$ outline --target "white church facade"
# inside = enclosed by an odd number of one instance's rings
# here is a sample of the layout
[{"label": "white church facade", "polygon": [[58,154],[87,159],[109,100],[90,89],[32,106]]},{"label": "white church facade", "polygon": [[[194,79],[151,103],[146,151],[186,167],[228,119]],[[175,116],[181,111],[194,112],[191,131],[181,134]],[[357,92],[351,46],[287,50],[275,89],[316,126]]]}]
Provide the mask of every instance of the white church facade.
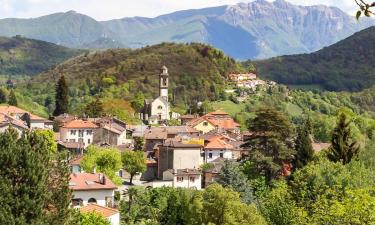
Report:
[{"label": "white church facade", "polygon": [[146,99],[145,102],[144,107],[141,114],[141,119],[148,122],[148,124],[154,124],[161,123],[165,121],[170,120],[170,106],[168,98],[168,94],[169,78],[168,69],[165,65],[161,68],[161,72],[159,75],[159,95],[160,96],[155,99]]}]

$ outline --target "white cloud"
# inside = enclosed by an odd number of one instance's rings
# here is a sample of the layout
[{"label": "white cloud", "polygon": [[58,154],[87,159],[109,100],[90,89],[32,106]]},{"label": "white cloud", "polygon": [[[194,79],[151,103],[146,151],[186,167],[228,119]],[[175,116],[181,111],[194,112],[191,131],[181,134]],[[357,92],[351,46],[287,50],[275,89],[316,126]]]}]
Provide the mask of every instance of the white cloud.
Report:
[{"label": "white cloud", "polygon": [[[179,10],[195,8],[200,8],[230,4],[235,4],[239,2],[248,2],[251,0],[166,0],[0,0],[0,18],[14,17],[29,18],[49,14],[56,12],[63,12],[73,10],[90,16],[99,20],[105,20],[124,17],[139,16],[152,17]],[[347,12],[352,13],[356,10],[356,6],[353,0],[288,0],[292,3],[302,5],[309,5],[320,4],[336,6]]]}]

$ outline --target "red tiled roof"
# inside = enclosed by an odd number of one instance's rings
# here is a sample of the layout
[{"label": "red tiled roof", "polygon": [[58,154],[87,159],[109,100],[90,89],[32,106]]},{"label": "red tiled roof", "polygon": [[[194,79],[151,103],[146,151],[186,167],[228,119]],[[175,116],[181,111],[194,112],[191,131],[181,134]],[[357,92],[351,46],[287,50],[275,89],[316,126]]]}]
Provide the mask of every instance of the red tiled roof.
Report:
[{"label": "red tiled roof", "polygon": [[194,127],[200,123],[204,121],[206,121],[216,127],[226,129],[226,130],[231,129],[235,129],[241,126],[233,120],[234,119],[230,117],[228,113],[219,110],[215,110],[217,111],[211,112],[201,117],[194,119],[188,123],[188,125]]},{"label": "red tiled roof", "polygon": [[23,114],[28,113],[30,115],[30,119],[33,120],[37,120],[48,121],[47,119],[37,116],[27,111],[22,109],[15,106],[5,105],[1,105],[0,108],[0,113],[1,113],[12,116],[12,114]]},{"label": "red tiled roof", "polygon": [[74,120],[70,121],[66,123],[61,127],[65,128],[98,128],[98,126],[93,123],[89,121],[81,120]]},{"label": "red tiled roof", "polygon": [[71,161],[70,164],[71,165],[80,165],[80,164],[83,159],[83,155],[82,155],[80,156],[79,156]]},{"label": "red tiled roof", "polygon": [[220,110],[216,110],[216,111],[211,112],[207,114],[206,115],[206,116],[215,115],[224,115],[229,116],[229,114],[225,112]]},{"label": "red tiled roof", "polygon": [[107,218],[114,215],[119,213],[119,211],[115,209],[98,205],[96,204],[88,204],[88,205],[81,207],[80,210],[81,213],[89,213],[94,212],[106,218]]},{"label": "red tiled roof", "polygon": [[230,144],[225,141],[224,137],[220,136],[213,136],[215,137],[211,137],[208,141],[210,142],[205,146],[205,149],[233,149],[234,147]]},{"label": "red tiled roof", "polygon": [[[70,175],[69,188],[74,191],[83,190],[110,190],[115,189],[117,188],[108,177],[102,174],[98,173],[73,173]],[[100,182],[100,176],[104,176],[104,178],[105,182]]]}]

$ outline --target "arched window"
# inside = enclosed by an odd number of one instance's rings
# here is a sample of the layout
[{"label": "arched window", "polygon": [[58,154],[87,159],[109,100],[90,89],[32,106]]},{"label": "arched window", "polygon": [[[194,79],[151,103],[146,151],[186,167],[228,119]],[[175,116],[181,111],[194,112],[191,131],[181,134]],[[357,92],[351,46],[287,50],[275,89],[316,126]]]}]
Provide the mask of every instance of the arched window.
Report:
[{"label": "arched window", "polygon": [[157,107],[159,110],[163,109],[163,106],[160,105]]},{"label": "arched window", "polygon": [[90,198],[88,201],[88,203],[97,203],[97,200],[94,198]]}]

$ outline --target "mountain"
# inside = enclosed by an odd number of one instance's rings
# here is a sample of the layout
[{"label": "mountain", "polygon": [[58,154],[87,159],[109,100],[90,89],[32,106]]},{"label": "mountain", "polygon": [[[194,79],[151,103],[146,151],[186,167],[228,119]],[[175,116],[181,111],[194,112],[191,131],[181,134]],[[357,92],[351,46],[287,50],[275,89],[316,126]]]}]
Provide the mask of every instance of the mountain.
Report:
[{"label": "mountain", "polygon": [[259,0],[249,3],[240,3],[236,5],[215,7],[181,11],[152,18],[136,17],[119,19],[107,21],[97,21],[87,16],[72,11],[65,13],[59,13],[33,19],[6,19],[0,20],[0,35],[9,36],[20,34],[24,36],[43,40],[71,47],[101,48],[126,47],[137,48],[167,42],[175,42],[182,43],[199,42],[209,44],[224,51],[228,55],[237,59],[257,59],[288,54],[306,53],[318,50],[345,38],[360,30],[375,24],[375,20],[363,18],[359,22],[337,8],[322,6],[299,6],[291,4],[283,0],[278,0],[271,2],[264,0]]},{"label": "mountain", "polygon": [[370,87],[375,84],[375,27],[370,27],[351,36],[333,45],[313,53],[287,56],[283,56],[255,62],[258,73],[263,77],[285,84],[302,85],[319,85],[328,90],[340,91],[342,90],[355,91]]},{"label": "mountain", "polygon": [[42,41],[23,38],[18,36],[12,38],[0,37],[0,75],[32,75],[40,73],[47,70],[56,65],[74,56],[76,56],[84,52],[81,50],[71,49]]}]

